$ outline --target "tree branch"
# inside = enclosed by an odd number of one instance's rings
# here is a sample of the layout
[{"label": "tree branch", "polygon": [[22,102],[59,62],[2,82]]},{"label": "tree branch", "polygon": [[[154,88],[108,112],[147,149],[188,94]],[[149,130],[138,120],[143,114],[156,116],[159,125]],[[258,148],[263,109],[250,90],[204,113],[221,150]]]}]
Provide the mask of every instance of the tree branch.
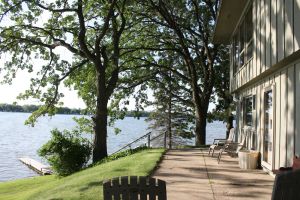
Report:
[{"label": "tree branch", "polygon": [[[44,5],[38,2],[40,1],[38,0],[35,2],[34,3],[34,4],[43,9],[51,12],[60,12],[58,13],[67,12],[77,12],[77,9],[71,8],[70,8],[54,9],[50,7]],[[30,2],[32,1],[26,0]]]},{"label": "tree branch", "polygon": [[83,61],[77,65],[73,67],[66,73],[60,78],[56,81],[60,82],[64,80],[64,79],[70,75],[77,69],[78,69],[83,66],[87,63],[88,63],[88,60],[85,60]]},{"label": "tree branch", "polygon": [[95,61],[95,57],[89,50],[87,46],[85,41],[86,37],[86,30],[84,18],[83,13],[83,9],[82,0],[78,0],[78,6],[77,13],[79,21],[80,29],[78,37],[79,44],[82,50],[86,56],[88,58],[93,61]]}]

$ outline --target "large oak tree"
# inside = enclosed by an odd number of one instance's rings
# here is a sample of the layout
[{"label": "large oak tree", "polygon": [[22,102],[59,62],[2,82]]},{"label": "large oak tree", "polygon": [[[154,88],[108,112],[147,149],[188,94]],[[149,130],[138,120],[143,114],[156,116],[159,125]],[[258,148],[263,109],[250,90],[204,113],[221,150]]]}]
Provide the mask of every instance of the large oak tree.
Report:
[{"label": "large oak tree", "polygon": [[[0,4],[0,55],[8,55],[9,59],[1,69],[6,82],[11,82],[18,70],[25,70],[36,73],[31,80],[30,88],[23,93],[19,98],[38,98],[44,105],[29,118],[29,123],[34,123],[38,117],[47,113],[51,115],[55,113],[55,106],[64,95],[60,92],[60,86],[64,81],[69,86],[75,86],[80,95],[93,113],[94,144],[93,155],[93,162],[98,161],[107,155],[107,127],[108,103],[118,85],[119,75],[130,68],[120,61],[120,56],[127,54],[120,49],[123,32],[133,26],[127,14],[129,6],[126,0],[106,0],[98,1],[76,0],[72,1],[64,0],[51,1],[35,0],[3,0]],[[66,59],[62,49],[72,54],[72,59]],[[123,43],[129,42],[125,39]]]},{"label": "large oak tree", "polygon": [[147,10],[141,14],[146,20],[158,26],[157,42],[145,48],[149,50],[161,52],[162,51],[176,53],[184,62],[181,69],[169,68],[175,73],[180,76],[183,80],[188,82],[191,89],[193,106],[195,111],[195,121],[196,145],[205,144],[206,136],[206,128],[208,107],[213,95],[216,77],[216,66],[220,65],[221,54],[220,50],[220,46],[212,44],[213,31],[216,20],[217,12],[220,0],[147,0],[139,2]]}]

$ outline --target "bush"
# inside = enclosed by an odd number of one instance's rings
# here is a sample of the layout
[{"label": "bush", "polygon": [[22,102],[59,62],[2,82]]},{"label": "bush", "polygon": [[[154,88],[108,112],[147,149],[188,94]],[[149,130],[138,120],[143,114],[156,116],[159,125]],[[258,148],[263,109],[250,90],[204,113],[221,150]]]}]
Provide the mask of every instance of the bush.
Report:
[{"label": "bush", "polygon": [[45,158],[49,163],[54,171],[60,176],[66,176],[71,174],[82,169],[87,163],[90,157],[92,148],[88,140],[81,137],[77,131],[72,131],[72,132],[65,130],[62,132],[56,129],[51,131],[52,136],[50,140],[39,149],[39,155]]}]

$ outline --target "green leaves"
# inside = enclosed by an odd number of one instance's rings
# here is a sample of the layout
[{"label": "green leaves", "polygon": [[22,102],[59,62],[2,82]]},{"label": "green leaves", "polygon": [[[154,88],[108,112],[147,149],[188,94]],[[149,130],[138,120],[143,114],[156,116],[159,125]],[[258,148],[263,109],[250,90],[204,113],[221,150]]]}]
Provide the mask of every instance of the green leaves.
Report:
[{"label": "green leaves", "polygon": [[34,111],[25,122],[25,125],[29,125],[34,126],[37,120],[40,116],[46,116],[44,115],[48,114],[48,116],[53,116],[56,112],[55,113],[56,109],[54,106],[49,107],[51,106],[42,106],[37,109],[39,110]]},{"label": "green leaves", "polygon": [[71,174],[82,169],[86,165],[89,160],[91,153],[91,148],[90,144],[88,140],[80,136],[80,134],[76,131],[69,131],[65,130],[62,132],[56,129],[51,131],[52,136],[50,140],[39,149],[39,155],[47,159],[53,170],[60,176],[66,176]]},{"label": "green leaves", "polygon": [[[27,123],[33,124],[38,117],[47,114],[53,115],[56,111],[56,105],[60,104],[63,95],[60,90],[62,84],[76,90],[87,106],[87,113],[92,114],[107,113],[107,108],[112,120],[125,117],[128,98],[133,97],[136,102],[136,110],[140,112],[148,101],[149,88],[156,90],[162,95],[163,86],[157,83],[158,79],[162,84],[172,82],[173,90],[181,93],[172,92],[171,96],[178,101],[174,103],[176,110],[189,113],[197,110],[203,112],[207,111],[209,101],[214,88],[216,63],[221,63],[224,58],[215,46],[211,45],[214,15],[208,1],[197,0],[147,1],[114,0],[110,1],[81,0],[69,1],[57,0],[49,2],[41,0],[35,1],[23,1],[11,0],[0,2],[0,56],[9,55],[10,58],[1,69],[1,75],[6,83],[10,83],[19,70],[25,70],[32,74],[30,88],[20,95],[20,99],[36,98],[44,105],[29,118]],[[90,120],[78,119],[79,130],[91,132]],[[170,71],[173,77],[170,81],[165,74]],[[96,121],[97,126],[103,122]],[[84,127],[85,122],[89,125]],[[100,119],[100,116],[94,118]]]},{"label": "green leaves", "polygon": [[93,123],[91,117],[89,120],[87,117],[83,117],[77,118],[79,117],[74,117],[73,119],[77,124],[76,128],[74,129],[76,130],[80,133],[87,133],[92,134],[94,130],[93,129]]}]

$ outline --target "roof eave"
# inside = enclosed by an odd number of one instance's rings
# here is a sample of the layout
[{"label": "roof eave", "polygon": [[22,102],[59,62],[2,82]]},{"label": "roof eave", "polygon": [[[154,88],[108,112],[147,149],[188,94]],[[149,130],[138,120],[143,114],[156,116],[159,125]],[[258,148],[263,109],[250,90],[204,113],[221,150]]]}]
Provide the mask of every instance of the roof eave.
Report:
[{"label": "roof eave", "polygon": [[213,38],[213,43],[216,44],[229,44],[230,40],[231,37],[240,19],[243,12],[246,7],[249,0],[222,0],[221,3],[215,28],[215,30]]}]

